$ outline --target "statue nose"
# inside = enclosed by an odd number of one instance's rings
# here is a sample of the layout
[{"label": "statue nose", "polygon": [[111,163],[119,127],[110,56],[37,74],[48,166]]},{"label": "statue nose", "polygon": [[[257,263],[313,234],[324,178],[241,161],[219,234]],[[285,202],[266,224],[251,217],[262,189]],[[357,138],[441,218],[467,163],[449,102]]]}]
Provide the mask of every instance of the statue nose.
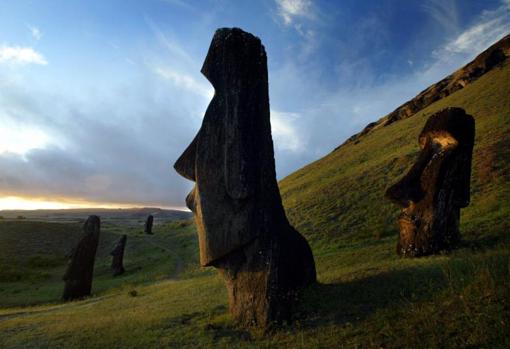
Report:
[{"label": "statue nose", "polygon": [[196,207],[195,198],[195,187],[194,187],[187,196],[185,202],[186,200],[186,206],[193,212],[195,212]]}]

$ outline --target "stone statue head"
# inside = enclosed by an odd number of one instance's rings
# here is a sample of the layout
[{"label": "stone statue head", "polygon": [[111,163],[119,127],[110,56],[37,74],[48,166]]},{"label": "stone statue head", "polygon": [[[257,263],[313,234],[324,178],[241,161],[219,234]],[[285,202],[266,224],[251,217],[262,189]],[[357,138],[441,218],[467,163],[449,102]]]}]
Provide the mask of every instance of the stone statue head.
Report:
[{"label": "stone statue head", "polygon": [[270,130],[267,66],[265,49],[258,38],[237,28],[217,30],[212,41],[201,71],[215,89],[215,93],[206,111],[201,128],[195,138],[173,166],[180,175],[195,182],[195,186],[186,199],[187,206],[194,212],[199,237],[200,259],[202,266],[212,265],[235,250],[247,244],[263,232],[257,230],[258,224],[252,223],[271,218],[276,212],[284,217],[275,176],[273,145]]},{"label": "stone statue head", "polygon": [[387,197],[402,207],[401,215],[399,216],[400,240],[397,248],[400,255],[415,256],[435,253],[440,250],[449,248],[458,241],[460,237],[458,229],[460,213],[460,209],[467,206],[470,201],[470,189],[471,163],[475,131],[475,123],[473,117],[466,114],[462,108],[447,108],[431,116],[427,121],[418,138],[421,151],[416,162],[405,176],[385,191]]},{"label": "stone statue head", "polygon": [[83,229],[86,235],[87,234],[98,235],[100,230],[100,219],[99,217],[95,215],[90,215],[84,224]]}]

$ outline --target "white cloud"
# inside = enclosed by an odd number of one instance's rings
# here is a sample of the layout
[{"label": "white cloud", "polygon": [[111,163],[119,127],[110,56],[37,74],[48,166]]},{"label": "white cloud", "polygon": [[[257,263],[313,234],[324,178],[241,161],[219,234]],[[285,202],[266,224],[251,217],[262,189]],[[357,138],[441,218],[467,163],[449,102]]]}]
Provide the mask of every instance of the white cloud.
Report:
[{"label": "white cloud", "polygon": [[166,80],[169,81],[175,85],[180,88],[185,89],[200,95],[207,99],[211,99],[214,94],[214,89],[211,87],[201,83],[197,81],[190,76],[183,73],[177,71],[169,67],[157,67],[153,69],[157,75]]},{"label": "white cloud", "polygon": [[484,13],[481,20],[462,33],[444,47],[444,50],[451,53],[474,52],[478,52],[483,50],[506,34],[510,32],[510,2],[505,2],[500,8],[494,11],[488,11]]},{"label": "white cloud", "polygon": [[41,39],[43,34],[42,33],[39,28],[38,28],[34,26],[28,25],[28,29],[29,29],[32,36],[35,40],[39,40]]},{"label": "white cloud", "polygon": [[459,17],[457,8],[455,0],[427,0],[422,4],[422,8],[449,34],[453,34],[457,32],[459,27]]},{"label": "white cloud", "polygon": [[5,153],[12,153],[20,155],[25,155],[29,150],[44,148],[49,142],[49,137],[41,129],[22,127],[18,125],[11,124],[10,127],[2,117],[2,125],[0,128],[0,154]]},{"label": "white cloud", "polygon": [[87,88],[83,88],[83,93],[76,97],[70,89],[49,90],[37,83],[37,76],[10,71],[1,72],[0,89],[0,197],[6,193],[15,196],[67,197],[96,202],[136,203],[140,205],[168,206],[172,203],[182,207],[185,195],[191,188],[191,184],[171,170],[171,165],[193,138],[200,121],[191,117],[196,114],[196,109],[205,110],[206,104],[203,98],[171,85],[140,65],[144,75],[125,83],[111,86],[99,83],[99,91],[91,93]]},{"label": "white cloud", "polygon": [[153,32],[156,38],[165,48],[169,50],[173,57],[182,60],[189,61],[193,61],[189,54],[175,38],[169,35],[164,33],[150,18],[146,17],[145,20]]},{"label": "white cloud", "polygon": [[0,63],[31,64],[47,65],[48,63],[44,56],[32,48],[28,47],[10,46],[2,46],[0,49]]},{"label": "white cloud", "polygon": [[279,14],[282,18],[284,22],[284,24],[288,25],[292,24],[296,17],[306,17],[310,18],[312,15],[312,2],[309,0],[276,0],[277,5]]},{"label": "white cloud", "polygon": [[283,24],[287,27],[293,28],[297,34],[301,37],[298,44],[299,60],[307,60],[310,55],[319,47],[319,40],[316,29],[314,25],[317,21],[319,15],[318,11],[313,5],[312,0],[275,0],[276,3],[278,16],[283,20]]},{"label": "white cloud", "polygon": [[174,5],[183,8],[190,9],[194,9],[194,7],[190,3],[183,0],[162,0],[165,2],[171,5]]},{"label": "white cloud", "polygon": [[424,75],[430,75],[447,74],[465,64],[474,58],[478,54],[510,32],[510,0],[503,0],[500,6],[494,10],[488,11],[484,11],[478,19],[469,27],[439,48],[433,51],[434,62],[428,66]]},{"label": "white cloud", "polygon": [[[458,31],[435,50],[426,66],[417,63],[410,59],[408,63],[413,69],[412,73],[401,75],[388,76],[383,80],[374,79],[373,71],[365,70],[359,60],[350,60],[345,68],[338,74],[343,77],[341,85],[325,90],[322,82],[305,66],[287,64],[272,73],[271,97],[277,110],[292,110],[297,112],[298,117],[292,118],[287,115],[272,111],[272,122],[276,153],[278,173],[284,175],[328,152],[343,142],[346,138],[359,131],[369,123],[387,114],[431,84],[438,81],[468,62],[493,43],[510,32],[510,0],[505,0],[496,10],[484,12],[463,31]],[[281,103],[292,100],[292,105]],[[294,151],[284,152],[283,148]]]},{"label": "white cloud", "polygon": [[296,113],[275,111],[276,110],[271,110],[271,123],[272,135],[274,139],[275,147],[278,150],[286,150],[294,152],[300,151],[304,145],[300,140],[301,138],[294,126],[295,122],[300,116],[300,115]]}]

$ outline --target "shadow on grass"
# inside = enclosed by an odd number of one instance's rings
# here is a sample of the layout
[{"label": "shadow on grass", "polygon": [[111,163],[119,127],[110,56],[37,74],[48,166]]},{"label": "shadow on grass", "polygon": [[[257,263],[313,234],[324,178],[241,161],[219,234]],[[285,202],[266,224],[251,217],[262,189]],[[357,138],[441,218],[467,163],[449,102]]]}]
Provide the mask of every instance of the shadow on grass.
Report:
[{"label": "shadow on grass", "polygon": [[242,341],[250,341],[252,338],[250,331],[237,326],[234,322],[214,321],[215,317],[225,315],[228,311],[227,307],[223,305],[219,305],[208,311],[187,313],[165,319],[163,322],[155,326],[153,329],[174,330],[178,327],[184,327],[192,325],[196,325],[201,322],[206,324],[200,327],[203,332],[210,336],[213,341],[224,339],[230,340],[235,342]]},{"label": "shadow on grass", "polygon": [[304,291],[303,298],[304,302],[297,313],[300,323],[306,327],[313,327],[324,324],[342,324],[360,322],[380,309],[391,307],[397,307],[431,298],[434,294],[448,286],[447,280],[441,266],[422,266],[384,272],[377,275],[351,281],[331,284],[317,284]]},{"label": "shadow on grass", "polygon": [[481,252],[485,251],[489,249],[494,249],[496,246],[505,242],[500,236],[486,236],[476,237],[469,235],[468,237],[463,239],[459,244],[458,249],[467,248],[474,252]]}]

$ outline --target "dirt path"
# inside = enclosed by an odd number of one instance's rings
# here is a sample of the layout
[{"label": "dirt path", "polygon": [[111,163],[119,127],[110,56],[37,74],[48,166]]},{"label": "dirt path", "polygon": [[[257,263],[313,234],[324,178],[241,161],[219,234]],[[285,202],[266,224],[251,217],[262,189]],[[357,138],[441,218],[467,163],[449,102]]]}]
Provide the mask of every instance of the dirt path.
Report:
[{"label": "dirt path", "polygon": [[169,254],[174,257],[175,263],[175,267],[173,272],[168,275],[168,279],[172,279],[173,280],[178,278],[178,277],[182,272],[184,268],[184,262],[183,260],[178,253],[171,249],[165,246],[166,242],[159,238],[155,236],[151,236],[151,238],[146,241],[153,246],[164,250]]}]

